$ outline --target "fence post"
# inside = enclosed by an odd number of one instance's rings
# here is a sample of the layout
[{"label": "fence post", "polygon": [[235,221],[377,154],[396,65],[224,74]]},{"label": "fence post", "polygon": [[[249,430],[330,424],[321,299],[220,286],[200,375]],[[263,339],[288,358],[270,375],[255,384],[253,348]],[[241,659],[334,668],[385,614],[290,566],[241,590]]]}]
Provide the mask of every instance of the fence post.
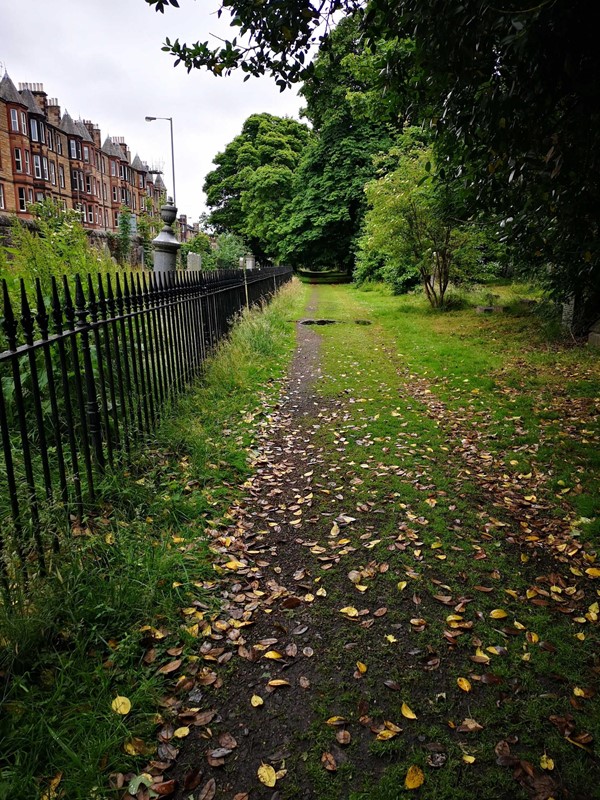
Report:
[{"label": "fence post", "polygon": [[155,273],[175,272],[176,268],[177,253],[181,246],[174,234],[172,225],[176,218],[177,210],[170,197],[165,204],[161,207],[161,218],[165,224],[161,231],[152,243],[154,251],[153,262],[153,268]]}]

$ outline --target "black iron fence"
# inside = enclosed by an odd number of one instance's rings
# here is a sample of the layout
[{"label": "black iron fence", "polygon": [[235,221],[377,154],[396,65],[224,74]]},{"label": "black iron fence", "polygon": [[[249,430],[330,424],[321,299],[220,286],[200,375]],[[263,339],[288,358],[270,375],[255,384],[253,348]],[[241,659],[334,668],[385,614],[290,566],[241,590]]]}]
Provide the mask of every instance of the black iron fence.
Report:
[{"label": "black iron fence", "polygon": [[0,326],[0,432],[2,444],[0,463],[0,579],[7,593],[19,569],[26,579],[31,572],[46,573],[51,552],[59,552],[63,532],[81,523],[86,504],[94,501],[97,481],[107,468],[123,463],[133,448],[156,425],[164,408],[200,371],[208,353],[227,333],[240,310],[268,298],[291,277],[291,268],[271,268],[248,272],[236,270],[155,274],[138,273],[76,278],[72,286],[66,278],[55,280],[46,294],[38,281],[30,297],[22,281],[18,298],[12,297],[3,280],[3,317]]}]

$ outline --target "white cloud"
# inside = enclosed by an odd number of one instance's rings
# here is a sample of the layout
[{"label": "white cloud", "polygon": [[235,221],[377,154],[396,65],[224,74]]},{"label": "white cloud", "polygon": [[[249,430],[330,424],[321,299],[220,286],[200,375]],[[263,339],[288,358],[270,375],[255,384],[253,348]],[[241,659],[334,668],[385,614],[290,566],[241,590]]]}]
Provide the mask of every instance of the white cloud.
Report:
[{"label": "white cloud", "polygon": [[194,221],[205,208],[202,184],[216,154],[239,132],[249,114],[262,112],[297,117],[302,101],[293,90],[280,93],[272,78],[251,79],[244,84],[242,74],[219,79],[202,71],[187,72],[184,67],[173,68],[173,57],[160,50],[166,36],[190,43],[207,40],[211,34],[232,36],[225,19],[217,20],[218,0],[180,0],[181,8],[158,14],[142,0],[20,0],[3,4],[0,60],[17,86],[19,82],[43,82],[45,91],[75,118],[90,119],[100,126],[103,135],[123,136],[132,151],[148,162],[164,164],[164,180],[170,192],[172,186],[169,125],[167,121],[144,122],[145,115],[173,117],[177,198],[180,211]]}]

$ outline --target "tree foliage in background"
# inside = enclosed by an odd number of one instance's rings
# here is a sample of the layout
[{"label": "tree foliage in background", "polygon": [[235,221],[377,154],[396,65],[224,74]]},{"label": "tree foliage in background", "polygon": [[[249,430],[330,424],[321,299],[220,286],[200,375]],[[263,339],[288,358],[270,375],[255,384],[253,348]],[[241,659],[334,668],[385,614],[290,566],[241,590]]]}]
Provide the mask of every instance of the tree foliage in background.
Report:
[{"label": "tree foliage in background", "polygon": [[247,249],[243,239],[235,234],[226,232],[219,235],[216,241],[216,247],[209,249],[211,250],[202,256],[202,270],[228,269],[239,269],[239,259],[245,254]]},{"label": "tree foliage in background", "polygon": [[241,133],[213,160],[217,167],[206,176],[204,187],[211,212],[209,222],[218,233],[228,231],[243,237],[258,258],[277,258],[280,217],[285,205],[291,196],[293,174],[302,152],[311,137],[308,127],[294,120],[264,113],[251,115],[245,122]]},{"label": "tree foliage in background", "polygon": [[205,255],[211,252],[211,244],[209,235],[203,232],[199,232],[188,241],[182,244],[180,251],[181,263],[185,269],[187,265],[187,257],[189,253],[194,253],[202,255],[203,266],[204,268]]},{"label": "tree foliage in background", "polygon": [[[366,208],[363,185],[375,175],[373,156],[390,148],[393,141],[392,135],[398,124],[397,98],[383,98],[375,89],[384,60],[381,53],[365,49],[356,18],[343,19],[332,35],[330,47],[319,52],[314,63],[314,69],[300,91],[307,103],[303,113],[311,121],[316,135],[304,152],[295,174],[293,196],[283,216],[282,239],[282,257],[295,266],[309,268],[332,268],[351,273],[354,263],[355,246]],[[400,59],[404,54],[403,44],[395,43],[394,49]]]},{"label": "tree foliage in background", "polygon": [[[591,300],[600,293],[600,54],[596,31],[597,4],[591,0],[544,0],[534,5],[515,0],[493,5],[486,0],[432,0],[426,4],[417,0],[327,0],[316,9],[309,0],[224,0],[222,13],[230,13],[232,26],[241,35],[214,47],[206,42],[188,46],[168,41],[164,47],[189,69],[204,67],[216,74],[226,74],[236,67],[252,75],[272,73],[282,88],[295,81],[310,79],[316,66],[309,62],[310,48],[320,41],[329,47],[331,16],[359,14],[365,42],[393,42],[408,36],[414,41],[414,69],[409,71],[392,56],[381,73],[382,88],[395,91],[417,78],[415,88],[430,108],[437,135],[435,145],[436,159],[442,179],[458,179],[470,193],[471,207],[505,215],[507,237],[518,244],[522,255],[559,298],[574,292],[587,294]],[[145,0],[160,12],[175,0]]]}]

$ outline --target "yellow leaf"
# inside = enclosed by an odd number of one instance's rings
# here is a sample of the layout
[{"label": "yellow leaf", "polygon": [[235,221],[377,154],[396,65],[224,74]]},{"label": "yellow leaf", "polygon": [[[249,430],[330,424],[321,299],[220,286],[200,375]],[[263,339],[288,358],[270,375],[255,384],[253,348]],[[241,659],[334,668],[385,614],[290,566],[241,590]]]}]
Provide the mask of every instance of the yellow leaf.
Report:
[{"label": "yellow leaf", "polygon": [[264,654],[264,658],[275,660],[278,660],[283,658],[282,654],[276,651],[272,650],[270,650]]},{"label": "yellow leaf", "polygon": [[275,786],[277,780],[276,773],[273,767],[267,764],[262,763],[257,772],[258,777],[261,783],[262,783],[266,786],[271,788]]},{"label": "yellow leaf", "polygon": [[407,585],[408,582],[406,581],[400,581],[399,583],[398,581],[397,587],[400,591],[404,590]]},{"label": "yellow leaf", "polygon": [[367,665],[362,662],[358,661],[356,663],[357,670],[362,674],[365,674],[367,671]]},{"label": "yellow leaf", "polygon": [[340,529],[338,524],[334,520],[334,522],[330,531],[330,536],[336,536],[340,533]]},{"label": "yellow leaf", "polygon": [[506,611],[502,609],[495,609],[490,612],[490,617],[494,619],[502,619],[507,617],[508,615]]},{"label": "yellow leaf", "polygon": [[234,571],[236,571],[244,566],[242,563],[234,559],[233,559],[223,565],[224,568]]},{"label": "yellow leaf", "polygon": [[356,608],[352,607],[345,607],[341,609],[340,608],[340,612],[348,617],[353,618],[358,616],[358,612]]},{"label": "yellow leaf", "polygon": [[587,575],[593,578],[600,578],[600,568],[591,567],[587,569],[586,568],[585,572]]},{"label": "yellow leaf", "polygon": [[187,726],[183,726],[178,728],[174,731],[173,736],[176,738],[184,738],[188,736],[190,732],[190,728]]},{"label": "yellow leaf", "polygon": [[391,643],[394,643],[398,641],[394,635],[389,634],[385,636],[385,638],[386,640]]},{"label": "yellow leaf", "polygon": [[402,703],[401,711],[402,715],[406,718],[411,719],[417,719],[417,716],[405,702]]},{"label": "yellow leaf", "polygon": [[331,717],[327,719],[325,724],[332,726],[344,725],[347,721],[345,717],[336,715]]},{"label": "yellow leaf", "polygon": [[574,687],[573,692],[574,695],[578,697],[585,697],[586,693],[584,690],[578,687]]},{"label": "yellow leaf", "polygon": [[465,754],[463,754],[462,759],[465,763],[471,764],[475,762],[475,757],[471,755]]},{"label": "yellow leaf", "polygon": [[553,770],[555,765],[553,759],[549,757],[544,753],[540,759],[540,767],[545,770]]},{"label": "yellow leaf", "polygon": [[367,585],[359,584],[355,584],[355,588],[360,592],[363,593],[367,591],[368,590],[368,586]]},{"label": "yellow leaf", "polygon": [[327,595],[327,591],[322,587],[316,591],[316,595],[320,597],[328,596]]},{"label": "yellow leaf", "polygon": [[57,788],[61,781],[63,776],[63,772],[58,772],[50,781],[47,791],[44,792],[41,797],[41,800],[54,800],[57,796]]},{"label": "yellow leaf", "polygon": [[111,707],[114,712],[121,715],[127,715],[131,710],[132,705],[130,700],[126,697],[122,696],[118,696],[114,698],[111,704]]},{"label": "yellow leaf", "polygon": [[409,768],[405,780],[405,788],[410,789],[416,789],[420,787],[423,783],[425,779],[423,772],[418,766],[414,765]]},{"label": "yellow leaf", "polygon": [[268,686],[276,687],[281,686],[290,686],[290,683],[288,681],[281,679],[276,679],[268,681]]},{"label": "yellow leaf", "polygon": [[259,696],[255,694],[251,698],[250,702],[252,706],[256,708],[257,707],[261,706],[264,704],[264,700]]},{"label": "yellow leaf", "polygon": [[397,732],[389,729],[385,729],[378,733],[376,739],[379,741],[384,741],[389,740],[397,736]]},{"label": "yellow leaf", "polygon": [[466,692],[470,692],[472,688],[470,683],[467,679],[463,677],[459,677],[457,680],[457,683],[460,689]]}]

